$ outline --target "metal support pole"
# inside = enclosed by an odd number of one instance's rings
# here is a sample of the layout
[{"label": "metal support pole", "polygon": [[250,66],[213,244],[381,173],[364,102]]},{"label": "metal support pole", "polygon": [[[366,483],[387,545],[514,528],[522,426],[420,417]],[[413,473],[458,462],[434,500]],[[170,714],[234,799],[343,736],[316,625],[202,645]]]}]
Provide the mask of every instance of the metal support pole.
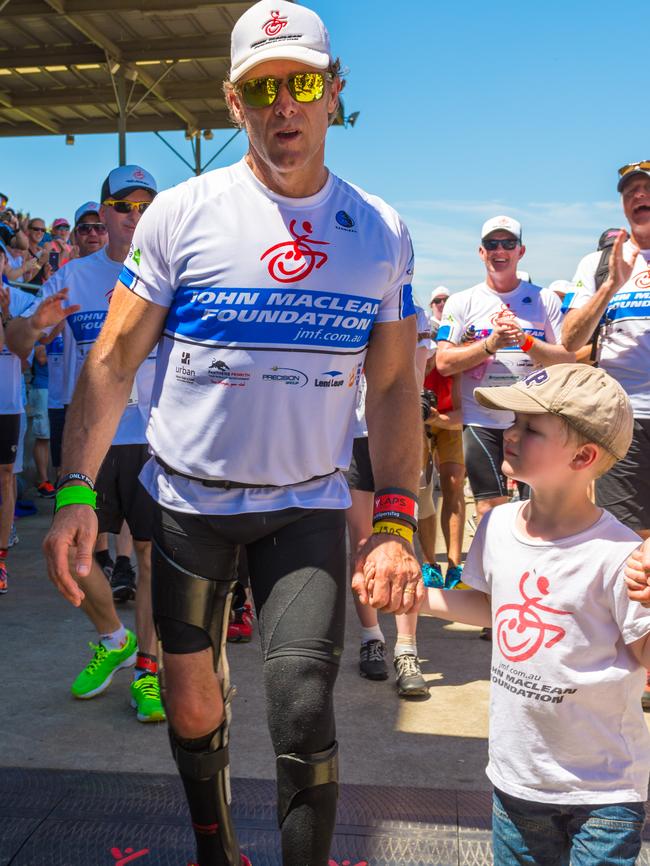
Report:
[{"label": "metal support pole", "polygon": [[119,166],[126,165],[126,80],[122,69],[120,68],[115,76],[116,82],[116,93],[118,108],[118,156]]},{"label": "metal support pole", "polygon": [[201,165],[201,132],[202,131],[198,130],[194,138],[195,175],[198,176],[200,175],[202,170]]}]

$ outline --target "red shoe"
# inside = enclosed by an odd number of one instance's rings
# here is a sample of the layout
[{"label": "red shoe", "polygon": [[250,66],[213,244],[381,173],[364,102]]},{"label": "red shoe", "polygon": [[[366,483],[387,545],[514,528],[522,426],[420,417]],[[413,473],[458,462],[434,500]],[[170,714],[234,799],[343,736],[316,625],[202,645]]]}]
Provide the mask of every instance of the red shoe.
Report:
[{"label": "red shoe", "polygon": [[55,488],[49,481],[45,480],[36,487],[38,495],[44,498],[52,498],[55,496],[56,492]]},{"label": "red shoe", "polygon": [[227,634],[227,640],[230,642],[249,642],[252,637],[253,614],[250,604],[245,604],[244,608],[233,611],[233,620],[229,624]]},{"label": "red shoe", "polygon": [[8,590],[8,582],[6,564],[4,561],[0,561],[0,594],[5,594]]}]

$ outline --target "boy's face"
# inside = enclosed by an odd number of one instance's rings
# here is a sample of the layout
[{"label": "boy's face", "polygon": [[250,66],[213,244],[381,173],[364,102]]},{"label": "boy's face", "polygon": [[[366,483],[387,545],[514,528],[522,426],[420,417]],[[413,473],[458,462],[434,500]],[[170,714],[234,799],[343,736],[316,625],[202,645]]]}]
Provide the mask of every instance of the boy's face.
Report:
[{"label": "boy's face", "polygon": [[531,414],[516,412],[513,426],[504,431],[504,458],[502,470],[506,476],[528,484],[534,488],[557,486],[574,473],[576,468],[574,457],[580,449],[572,439],[567,436],[566,428],[558,417],[550,414]]}]

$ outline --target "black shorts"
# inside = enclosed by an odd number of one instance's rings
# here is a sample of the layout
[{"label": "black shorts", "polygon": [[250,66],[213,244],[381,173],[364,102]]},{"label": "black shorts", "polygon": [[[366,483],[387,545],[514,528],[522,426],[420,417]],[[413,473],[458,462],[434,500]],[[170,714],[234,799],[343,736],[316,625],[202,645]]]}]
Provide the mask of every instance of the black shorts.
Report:
[{"label": "black shorts", "polygon": [[[345,512],[341,510],[310,510],[291,508],[282,511],[221,516],[188,514],[169,510],[155,504],[154,542],[174,564],[210,580],[233,581],[237,575],[237,555],[240,544],[245,547],[251,588],[258,617],[264,658],[294,655],[309,656],[338,664],[343,646],[346,594]],[[156,616],[156,592],[154,588],[154,619],[157,623],[163,648],[170,653],[193,653],[211,646],[208,634],[198,627]],[[173,579],[173,573],[159,573],[154,559],[152,582]]]},{"label": "black shorts", "polygon": [[5,465],[9,465],[14,464],[16,460],[20,429],[20,414],[7,414],[5,415],[0,415],[0,464]]},{"label": "black shorts", "polygon": [[[489,499],[508,496],[507,480],[501,469],[504,457],[503,448],[503,438],[504,430],[468,425],[463,430],[463,443],[466,469],[473,495],[476,500]],[[517,481],[520,498],[529,498],[529,489],[527,485]]]},{"label": "black shorts", "polygon": [[137,478],[149,457],[147,445],[111,445],[96,479],[98,532],[119,533],[125,520],[135,541],[150,541],[152,537],[154,502]]},{"label": "black shorts", "polygon": [[596,481],[596,503],[607,510],[626,526],[635,531],[650,530],[650,419],[634,419],[633,436],[629,451],[624,459],[619,461],[604,475]]},{"label": "black shorts", "polygon": [[375,486],[373,472],[370,457],[368,441],[368,437],[360,437],[354,439],[352,457],[349,469],[346,473],[346,478],[350,490],[356,490],[375,493]]},{"label": "black shorts", "polygon": [[62,442],[66,410],[67,406],[62,408],[52,408],[48,409],[48,415],[50,427],[50,449],[52,464],[57,469],[61,467],[62,463]]}]

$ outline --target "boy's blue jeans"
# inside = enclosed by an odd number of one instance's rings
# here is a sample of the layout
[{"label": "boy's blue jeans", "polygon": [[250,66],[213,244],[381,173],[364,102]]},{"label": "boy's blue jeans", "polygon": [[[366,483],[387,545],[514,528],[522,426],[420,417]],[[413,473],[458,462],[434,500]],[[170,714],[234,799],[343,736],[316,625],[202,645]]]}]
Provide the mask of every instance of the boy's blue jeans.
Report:
[{"label": "boy's blue jeans", "polygon": [[511,797],[495,789],[493,797],[493,849],[495,866],[569,866],[633,866],[641,850],[641,834],[645,819],[644,805],[639,802],[587,805],[563,805],[543,804]]}]

